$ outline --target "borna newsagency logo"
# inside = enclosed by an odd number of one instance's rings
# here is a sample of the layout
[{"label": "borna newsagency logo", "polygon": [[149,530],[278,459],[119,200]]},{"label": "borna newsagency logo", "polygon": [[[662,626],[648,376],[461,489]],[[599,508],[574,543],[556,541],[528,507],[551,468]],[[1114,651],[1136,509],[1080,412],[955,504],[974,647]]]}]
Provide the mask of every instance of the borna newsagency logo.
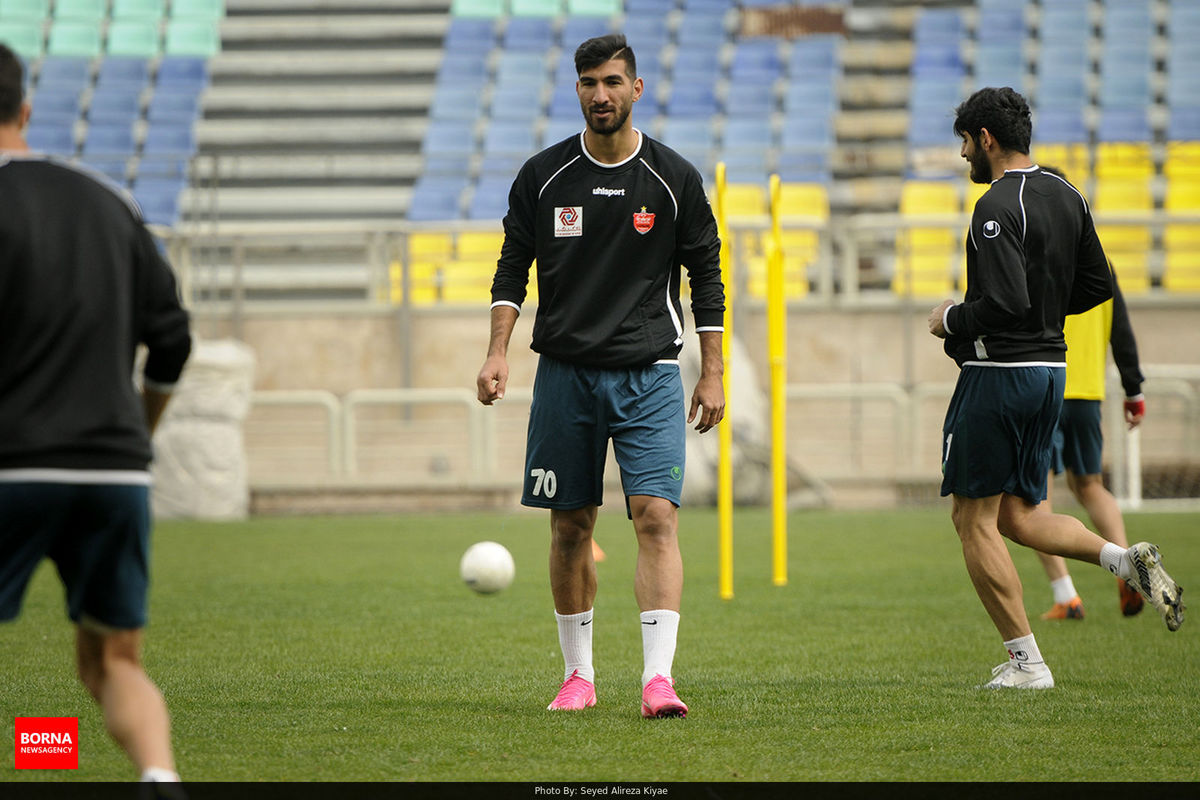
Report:
[{"label": "borna newsagency logo", "polygon": [[16,769],[78,769],[78,717],[16,717],[15,722],[15,748],[14,765]]}]

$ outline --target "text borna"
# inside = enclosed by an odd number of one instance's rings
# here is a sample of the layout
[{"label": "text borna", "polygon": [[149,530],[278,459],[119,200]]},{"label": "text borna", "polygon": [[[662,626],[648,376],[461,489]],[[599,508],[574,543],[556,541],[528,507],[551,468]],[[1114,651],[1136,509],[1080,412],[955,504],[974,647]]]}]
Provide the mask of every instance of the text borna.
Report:
[{"label": "text borna", "polygon": [[70,745],[74,744],[71,734],[67,732],[21,732],[19,736],[19,743],[23,745]]}]

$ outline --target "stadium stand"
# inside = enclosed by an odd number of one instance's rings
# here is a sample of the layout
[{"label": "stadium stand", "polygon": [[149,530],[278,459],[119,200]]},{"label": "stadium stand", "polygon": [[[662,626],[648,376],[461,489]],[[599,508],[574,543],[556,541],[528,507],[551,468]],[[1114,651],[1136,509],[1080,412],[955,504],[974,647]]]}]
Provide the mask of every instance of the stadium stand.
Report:
[{"label": "stadium stand", "polygon": [[[921,226],[915,224],[898,231],[896,242],[896,264],[891,287],[897,295],[941,298],[953,296],[955,277],[963,257],[960,234],[946,226]],[[957,214],[960,208],[958,182],[912,180],[904,184],[900,206],[901,216],[919,218],[923,215],[940,214]]]}]

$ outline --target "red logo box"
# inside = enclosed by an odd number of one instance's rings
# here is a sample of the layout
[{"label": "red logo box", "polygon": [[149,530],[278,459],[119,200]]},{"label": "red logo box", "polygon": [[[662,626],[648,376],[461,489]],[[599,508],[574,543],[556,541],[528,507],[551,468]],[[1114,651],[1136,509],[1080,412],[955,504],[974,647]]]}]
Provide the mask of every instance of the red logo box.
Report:
[{"label": "red logo box", "polygon": [[78,717],[51,717],[47,718],[17,717],[15,721],[15,769],[78,769]]}]

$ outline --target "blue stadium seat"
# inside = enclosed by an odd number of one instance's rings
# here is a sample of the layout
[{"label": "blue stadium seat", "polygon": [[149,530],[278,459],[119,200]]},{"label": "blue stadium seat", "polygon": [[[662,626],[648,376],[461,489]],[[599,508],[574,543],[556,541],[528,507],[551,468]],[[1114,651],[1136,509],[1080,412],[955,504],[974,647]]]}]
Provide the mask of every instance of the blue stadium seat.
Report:
[{"label": "blue stadium seat", "polygon": [[961,78],[947,79],[913,80],[910,86],[909,106],[913,109],[927,109],[931,108],[943,110],[955,108],[964,98]]},{"label": "blue stadium seat", "polygon": [[731,117],[726,120],[721,140],[722,150],[726,152],[745,151],[753,151],[765,154],[772,146],[772,133],[770,120],[766,117],[750,118]]},{"label": "blue stadium seat", "polygon": [[675,32],[676,42],[680,47],[699,48],[707,48],[712,52],[725,43],[726,37],[724,26],[724,11],[714,12],[696,9],[684,16]]},{"label": "blue stadium seat", "polygon": [[733,151],[735,152],[721,151],[717,156],[717,160],[726,163],[726,180],[730,183],[750,183],[765,184],[768,179],[769,171],[768,156],[766,152]]},{"label": "blue stadium seat", "polygon": [[475,150],[474,120],[434,120],[429,123],[423,142],[422,152],[426,155],[454,156],[469,157]]},{"label": "blue stadium seat", "polygon": [[625,34],[639,61],[644,53],[652,52],[659,53],[668,44],[669,32],[666,18],[657,14],[646,16],[637,15],[633,10],[629,10],[619,30]]},{"label": "blue stadium seat", "polygon": [[832,148],[834,141],[834,133],[832,119],[825,117],[804,115],[795,117],[785,116],[780,133],[780,144],[782,149],[793,150],[814,147]]},{"label": "blue stadium seat", "polygon": [[686,48],[681,46],[677,51],[671,72],[673,83],[677,86],[682,82],[694,85],[706,84],[711,87],[719,77],[720,71],[720,64],[713,54],[712,50],[704,48]]},{"label": "blue stadium seat", "polygon": [[209,82],[208,59],[185,56],[164,56],[160,62],[156,75],[156,85],[160,88],[172,88],[176,90],[190,90],[198,92],[206,88]]},{"label": "blue stadium seat", "polygon": [[105,88],[99,87],[93,92],[87,114],[89,122],[94,123],[130,125],[141,115],[141,89],[135,86],[119,84]]},{"label": "blue stadium seat", "polygon": [[48,56],[42,60],[38,73],[38,84],[39,89],[49,84],[81,90],[90,83],[91,69],[90,61],[84,58]]},{"label": "blue stadium seat", "polygon": [[817,74],[833,74],[839,67],[840,52],[838,39],[828,35],[815,35],[794,41],[787,57],[787,71],[794,79]]},{"label": "blue stadium seat", "polygon": [[916,19],[913,31],[914,40],[918,47],[935,44],[957,43],[961,40],[965,32],[965,27],[961,13],[958,9],[927,8],[920,11]]},{"label": "blue stadium seat", "polygon": [[[547,116],[552,119],[568,119],[574,122],[579,121],[581,117],[581,108],[579,99],[573,84],[560,83],[555,86],[547,108]],[[640,110],[636,105],[635,113]]]},{"label": "blue stadium seat", "polygon": [[144,219],[148,224],[170,226],[179,222],[180,204],[180,197],[186,187],[186,181],[168,178],[149,178],[139,177],[134,183],[132,192],[142,211]]},{"label": "blue stadium seat", "polygon": [[483,146],[483,152],[487,154],[506,155],[527,157],[533,154],[536,150],[535,132],[529,124],[523,122],[493,121],[486,128]]},{"label": "blue stadium seat", "polygon": [[1153,135],[1146,108],[1103,108],[1101,112],[1096,134],[1098,140],[1108,142],[1152,142]]},{"label": "blue stadium seat", "polygon": [[69,156],[75,154],[75,140],[72,123],[57,121],[39,122],[35,117],[26,132],[26,142],[33,151],[51,154]]},{"label": "blue stadium seat", "polygon": [[80,110],[80,94],[78,90],[69,89],[61,90],[52,84],[44,88],[40,88],[32,98],[33,114],[32,119],[39,123],[48,123],[61,124],[65,126],[72,124],[79,116]]},{"label": "blue stadium seat", "polygon": [[1085,78],[1082,73],[1051,72],[1042,74],[1037,83],[1036,91],[1033,95],[1036,108],[1066,108],[1083,109],[1088,103],[1088,92]]},{"label": "blue stadium seat", "polygon": [[415,182],[408,213],[408,219],[416,221],[438,221],[459,219],[461,217],[460,204],[461,197],[469,182],[464,178],[450,178],[422,176]]},{"label": "blue stadium seat", "polygon": [[836,109],[838,102],[836,87],[830,82],[815,81],[809,82],[801,81],[787,83],[783,99],[783,107],[786,113],[831,113]]},{"label": "blue stadium seat", "polygon": [[1099,104],[1103,107],[1117,107],[1148,106],[1154,100],[1149,77],[1152,68],[1148,65],[1145,70],[1135,70],[1127,72],[1105,72],[1102,76],[1098,94]]},{"label": "blue stadium seat", "polygon": [[503,178],[489,178],[480,180],[473,193],[469,205],[467,218],[475,220],[482,219],[501,219],[506,215],[508,208],[508,196],[511,185],[511,180]]},{"label": "blue stadium seat", "polygon": [[[564,49],[569,51],[573,54],[575,48],[584,41],[591,38],[606,35],[612,31],[611,22],[607,17],[584,16],[568,16],[559,35],[559,39]],[[642,56],[636,47],[634,50],[635,56],[640,63]]]},{"label": "blue stadium seat", "polygon": [[676,0],[626,0],[625,9],[628,16],[635,16],[646,15],[660,18],[676,7]]},{"label": "blue stadium seat", "polygon": [[558,118],[552,118],[548,120],[542,134],[540,147],[544,148],[561,141],[569,136],[578,135],[584,127],[584,123],[581,117],[577,115],[574,119]]},{"label": "blue stadium seat", "polygon": [[1021,42],[1026,38],[1023,5],[1010,3],[1004,7],[982,8],[980,12],[976,28],[977,32],[977,39],[980,43]]},{"label": "blue stadium seat", "polygon": [[144,156],[190,158],[197,150],[197,145],[194,125],[190,123],[179,123],[161,122],[147,126],[142,152]]},{"label": "blue stadium seat", "polygon": [[666,105],[666,112],[670,117],[691,118],[701,117],[710,118],[718,112],[718,105],[712,85],[682,83],[675,81]]},{"label": "blue stadium seat", "polygon": [[775,101],[773,88],[768,85],[751,84],[733,85],[726,100],[725,106],[727,115],[732,118],[743,117],[753,117],[766,118],[774,109]]},{"label": "blue stadium seat", "polygon": [[1064,143],[1088,143],[1088,133],[1082,108],[1039,108],[1034,116],[1033,129],[1035,139],[1041,142]]},{"label": "blue stadium seat", "polygon": [[531,123],[541,115],[542,107],[542,83],[537,80],[523,83],[507,83],[499,84],[494,88],[491,102],[490,115],[493,120],[512,120],[523,121],[527,124]]},{"label": "blue stadium seat", "polygon": [[776,170],[783,182],[805,182],[828,183],[832,177],[832,171],[829,150],[825,148],[802,148],[789,150],[785,149],[779,152],[776,165]]},{"label": "blue stadium seat", "polygon": [[520,82],[541,81],[547,75],[547,58],[544,52],[531,53],[525,52],[502,51],[495,75],[495,82],[500,85]]},{"label": "blue stadium seat", "polygon": [[92,156],[125,156],[132,155],[136,148],[132,125],[120,125],[89,124],[85,137],[82,152],[85,159]]},{"label": "blue stadium seat", "polygon": [[147,60],[142,58],[108,57],[101,62],[97,75],[97,88],[113,85],[135,85],[140,88],[148,84],[149,72],[149,64]]},{"label": "blue stadium seat", "polygon": [[503,46],[509,50],[530,50],[545,51],[555,43],[554,24],[550,18],[542,17],[514,17],[509,20],[502,37]]},{"label": "blue stadium seat", "polygon": [[1191,107],[1171,107],[1167,130],[1167,139],[1174,141],[1200,141],[1200,106]]},{"label": "blue stadium seat", "polygon": [[496,29],[495,20],[488,18],[477,18],[452,16],[443,44],[446,52],[469,50],[490,50],[496,41]]},{"label": "blue stadium seat", "polygon": [[436,87],[430,110],[430,118],[435,119],[475,120],[479,115],[481,104],[480,91],[474,86],[440,85]]},{"label": "blue stadium seat", "polygon": [[159,89],[152,95],[147,108],[147,118],[151,123],[168,121],[193,122],[200,117],[200,101],[199,96],[191,92],[176,92],[165,89]]},{"label": "blue stadium seat", "polygon": [[97,155],[85,156],[83,163],[87,167],[123,187],[127,182],[129,160],[128,156],[119,154],[111,156]]}]

